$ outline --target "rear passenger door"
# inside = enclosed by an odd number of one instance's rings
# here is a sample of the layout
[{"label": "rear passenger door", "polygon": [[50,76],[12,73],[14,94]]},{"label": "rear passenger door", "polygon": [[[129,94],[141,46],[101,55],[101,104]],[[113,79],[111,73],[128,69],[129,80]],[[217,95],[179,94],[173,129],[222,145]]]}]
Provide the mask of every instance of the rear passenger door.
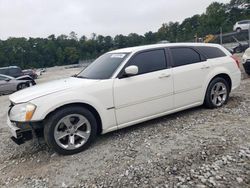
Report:
[{"label": "rear passenger door", "polygon": [[208,72],[209,66],[204,62],[205,58],[192,47],[171,47],[170,51],[172,62],[173,71],[174,89],[174,104],[175,108],[179,108],[202,102],[203,100],[202,87],[205,81],[206,75]]}]

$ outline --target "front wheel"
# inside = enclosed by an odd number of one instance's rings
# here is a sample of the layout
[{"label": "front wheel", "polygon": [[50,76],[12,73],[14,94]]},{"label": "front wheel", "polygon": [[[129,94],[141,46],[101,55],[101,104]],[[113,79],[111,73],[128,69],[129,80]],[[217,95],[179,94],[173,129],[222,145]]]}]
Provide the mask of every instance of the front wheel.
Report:
[{"label": "front wheel", "polygon": [[57,111],[50,116],[45,122],[44,134],[45,140],[49,147],[53,149],[58,153],[64,155],[69,155],[81,152],[88,147],[95,138],[97,133],[97,123],[95,118],[93,114],[87,109],[82,107],[74,106],[70,106]]},{"label": "front wheel", "polygon": [[25,83],[22,83],[18,85],[17,88],[18,91],[26,88],[30,86],[29,85]]},{"label": "front wheel", "polygon": [[227,103],[229,96],[229,85],[226,80],[220,77],[216,77],[218,78],[214,78],[210,83],[207,89],[205,98],[204,103],[206,107],[211,108],[216,108],[220,107],[225,104]]},{"label": "front wheel", "polygon": [[241,28],[237,28],[236,31],[238,33],[242,32],[241,31]]}]

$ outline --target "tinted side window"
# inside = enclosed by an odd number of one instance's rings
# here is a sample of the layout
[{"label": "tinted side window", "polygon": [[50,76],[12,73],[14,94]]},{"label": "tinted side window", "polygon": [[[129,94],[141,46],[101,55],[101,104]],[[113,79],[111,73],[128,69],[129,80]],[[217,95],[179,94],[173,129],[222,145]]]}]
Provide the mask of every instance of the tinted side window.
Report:
[{"label": "tinted side window", "polygon": [[222,57],[226,56],[226,54],[218,48],[214,47],[199,46],[201,47],[196,47],[199,51],[203,53],[206,57],[207,58],[209,59]]},{"label": "tinted side window", "polygon": [[17,68],[12,68],[10,69],[9,70],[9,74],[12,75],[16,75],[22,73],[20,72],[22,71]]},{"label": "tinted side window", "polygon": [[239,24],[248,24],[250,22],[248,21],[243,21],[239,22]]},{"label": "tinted side window", "polygon": [[0,69],[0,74],[4,74],[4,75],[8,74],[7,69]]},{"label": "tinted side window", "polygon": [[155,71],[161,70],[166,68],[166,64],[165,53],[163,49],[159,50],[156,50],[145,52],[140,53],[135,56],[129,64],[130,65],[134,65],[138,66],[139,72],[138,74],[143,74]]},{"label": "tinted side window", "polygon": [[190,48],[181,47],[179,48],[171,48],[172,57],[174,62],[174,67],[186,65],[196,63],[201,62],[200,54],[199,54],[194,50]]},{"label": "tinted side window", "polygon": [[0,80],[5,80],[5,77],[1,76],[0,75]]}]

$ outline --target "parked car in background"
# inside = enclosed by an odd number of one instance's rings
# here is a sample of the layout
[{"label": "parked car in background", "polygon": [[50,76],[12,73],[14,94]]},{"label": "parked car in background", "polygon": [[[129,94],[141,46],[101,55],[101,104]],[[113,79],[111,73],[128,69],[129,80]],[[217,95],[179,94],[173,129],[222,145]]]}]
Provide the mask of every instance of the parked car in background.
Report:
[{"label": "parked car in background", "polygon": [[0,94],[5,94],[14,92],[31,86],[34,85],[32,81],[30,80],[26,80],[21,77],[22,78],[16,78],[5,75],[0,74]]},{"label": "parked car in background", "polygon": [[43,73],[45,73],[47,71],[46,68],[42,68],[40,71]]},{"label": "parked car in background", "polygon": [[11,66],[7,67],[1,67],[0,70],[0,74],[5,75],[16,78],[18,78],[18,80],[30,80],[34,86],[37,83],[34,81],[34,77],[33,79],[30,75],[26,74],[28,75],[25,75],[20,67],[16,66]]},{"label": "parked car in background", "polygon": [[237,32],[241,32],[243,30],[248,30],[250,25],[250,20],[241,20],[243,21],[236,22],[236,23],[233,28],[233,30]]},{"label": "parked car in background", "polygon": [[250,48],[248,48],[243,55],[242,60],[243,66],[245,70],[245,71],[249,76],[250,74]]},{"label": "parked car in background", "polygon": [[240,53],[245,52],[245,51],[249,46],[249,44],[247,43],[241,43],[239,42],[237,46],[236,46],[232,49],[233,51],[233,53]]},{"label": "parked car in background", "polygon": [[16,78],[18,80],[28,80],[33,84],[31,85],[36,85],[36,83],[34,79],[28,75],[24,75]]},{"label": "parked car in background", "polygon": [[24,75],[28,75],[34,79],[37,79],[38,77],[38,76],[35,70],[29,69],[25,70],[22,71]]},{"label": "parked car in background", "polygon": [[23,75],[24,75],[21,68],[17,66],[10,66],[8,67],[1,67],[0,70],[0,74],[7,75],[13,77],[19,77]]},{"label": "parked car in background", "polygon": [[36,74],[40,76],[44,73],[46,72],[46,68],[41,68],[43,69],[38,69],[36,70]]},{"label": "parked car in background", "polygon": [[57,152],[61,154],[74,154],[86,149],[94,140],[98,134],[102,134],[126,127],[152,119],[204,104],[207,108],[218,108],[227,103],[230,92],[240,86],[241,74],[238,63],[226,49],[219,45],[215,44],[189,43],[168,43],[127,48],[111,51],[101,56],[76,76],[43,84],[12,94],[9,98],[11,104],[8,115],[8,125],[13,136],[12,140],[19,144],[31,139],[30,134],[43,135],[47,144]]}]

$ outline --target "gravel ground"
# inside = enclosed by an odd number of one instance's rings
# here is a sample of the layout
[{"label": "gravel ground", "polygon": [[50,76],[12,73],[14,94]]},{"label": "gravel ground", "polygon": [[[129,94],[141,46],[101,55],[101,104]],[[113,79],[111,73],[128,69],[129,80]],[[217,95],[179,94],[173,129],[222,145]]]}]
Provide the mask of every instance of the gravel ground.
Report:
[{"label": "gravel ground", "polygon": [[[47,148],[43,141],[38,146],[33,140],[20,146],[15,145],[9,138],[10,134],[6,125],[6,112],[9,104],[7,96],[0,96],[0,135],[1,139],[0,146],[0,187],[106,187],[179,187],[183,188],[190,187],[250,187],[250,79],[243,75],[244,80],[239,88],[233,92],[227,105],[219,109],[209,110],[202,107],[195,108],[160,118],[114,132],[100,136],[94,144],[87,150],[79,154],[71,156],[60,156]],[[52,79],[69,76],[79,71],[79,69],[66,69],[59,67],[48,70],[37,82],[40,83]]]}]

